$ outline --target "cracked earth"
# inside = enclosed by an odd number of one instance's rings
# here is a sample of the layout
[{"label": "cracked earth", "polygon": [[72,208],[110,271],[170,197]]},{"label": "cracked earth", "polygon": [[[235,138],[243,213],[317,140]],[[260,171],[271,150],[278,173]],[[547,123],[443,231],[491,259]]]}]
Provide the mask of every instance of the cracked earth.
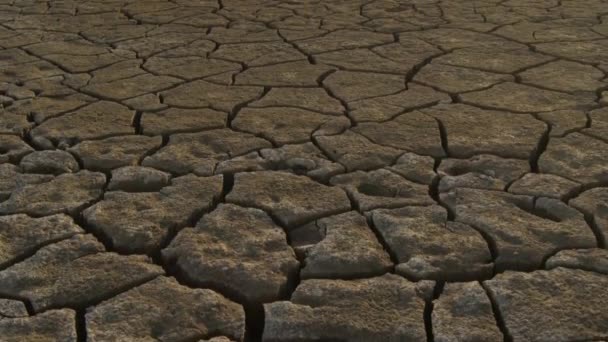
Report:
[{"label": "cracked earth", "polygon": [[0,341],[167,341],[439,341],[608,341],[608,0],[114,0],[80,1],[0,0]]}]

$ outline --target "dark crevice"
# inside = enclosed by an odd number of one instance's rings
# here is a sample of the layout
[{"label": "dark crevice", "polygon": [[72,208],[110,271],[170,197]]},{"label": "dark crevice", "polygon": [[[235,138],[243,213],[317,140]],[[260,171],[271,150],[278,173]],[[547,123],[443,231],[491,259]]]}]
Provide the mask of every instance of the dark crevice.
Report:
[{"label": "dark crevice", "polygon": [[376,226],[373,220],[373,213],[370,213],[365,216],[368,225],[372,231],[376,236],[377,239],[381,244],[389,256],[393,265],[389,271],[393,274],[395,265],[399,265],[399,260],[397,254],[392,250],[387,242],[384,238],[379,230]]},{"label": "dark crevice", "polygon": [[245,341],[248,342],[255,342],[262,341],[263,334],[265,322],[265,317],[264,308],[262,304],[258,304],[252,305],[245,306],[245,316],[246,320]]},{"label": "dark crevice", "polygon": [[[435,106],[441,103],[441,99],[436,101],[430,102],[415,106],[402,107],[403,110],[393,115],[387,117],[380,120],[362,120],[357,123],[383,123],[392,121],[403,115],[419,110],[427,109]],[[412,82],[415,83],[417,82]],[[370,99],[372,98],[367,98]]]},{"label": "dark crevice", "polygon": [[523,83],[522,80],[521,76],[517,74],[513,76],[515,77],[514,78],[513,82],[516,83],[521,84]]},{"label": "dark crevice", "polygon": [[221,199],[220,197],[219,202],[223,202],[225,201],[225,197],[231,192],[234,185],[234,174],[230,173],[224,173],[223,176],[223,189]]},{"label": "dark crevice", "polygon": [[[329,116],[338,117],[339,112],[323,111],[323,110],[308,108],[303,106],[291,105],[283,105],[279,106],[273,105],[259,105],[255,104],[257,105],[251,109],[256,109],[277,108],[275,107],[287,108],[291,109],[291,108],[304,110],[307,111],[316,113]],[[315,130],[316,130],[320,129],[325,123],[320,123]],[[342,111],[342,114],[344,114],[344,111]],[[313,133],[311,135],[315,133],[313,131]]]},{"label": "dark crevice", "polygon": [[[319,75],[316,80],[318,87],[323,87],[323,83],[329,76],[337,71],[338,70],[332,69],[327,71],[326,71]],[[329,92],[327,89],[325,90]],[[339,99],[338,99],[339,101],[341,100]],[[345,108],[347,107],[345,106],[344,106]]]},{"label": "dark crevice", "polygon": [[[262,88],[266,87],[289,88],[306,88],[313,89],[318,88],[318,85],[271,85],[259,83],[254,83],[256,84],[251,84],[235,85],[235,87],[255,87]],[[226,83],[222,83],[222,82],[211,79],[202,79],[203,81],[217,85],[226,86]],[[200,106],[188,107],[182,106],[184,108],[200,109]],[[171,108],[175,106],[174,104],[171,104]]]},{"label": "dark crevice", "polygon": [[475,227],[473,227],[484,239],[486,241],[494,266],[493,274],[496,274],[497,269],[496,266],[496,261],[499,256],[497,244],[493,237],[486,232],[482,230]]},{"label": "dark crevice", "polygon": [[[28,115],[31,116],[31,120],[38,126],[51,119],[58,118],[78,111],[83,108],[96,103],[100,100],[92,96],[92,98],[96,99],[91,102],[85,102],[67,110],[58,112],[52,115],[49,115],[40,120],[36,120],[36,116],[37,112],[35,111],[29,113]],[[48,96],[47,98],[56,98]],[[113,101],[112,102],[118,103],[120,102]],[[61,98],[63,97],[56,97]]]},{"label": "dark crevice", "polygon": [[[166,235],[162,241],[159,247],[149,253],[148,256],[152,259],[154,263],[160,265],[165,269],[162,256],[162,250],[168,247],[183,228],[190,227],[195,227],[205,214],[209,213],[215,210],[220,203],[224,202],[226,192],[222,192],[218,197],[213,198],[211,205],[207,208],[197,210],[189,216],[184,226],[173,226],[169,227]],[[234,181],[232,174],[223,174],[223,188],[226,189],[227,187],[231,189]],[[169,273],[167,269],[164,270]]]},{"label": "dark crevice", "polygon": [[[544,66],[548,64],[559,60],[558,58],[552,57],[554,58],[550,58],[547,60],[520,68],[512,72],[511,74],[514,75],[515,79],[521,82],[521,78],[520,74],[526,71]],[[532,48],[531,51],[536,52]]]},{"label": "dark crevice", "polygon": [[[547,269],[546,265],[548,260],[552,257],[559,253],[559,252],[567,250],[571,250],[574,248],[554,248],[554,249],[544,255],[541,261],[539,269]],[[576,250],[576,248],[573,249]]]},{"label": "dark crevice", "polygon": [[434,305],[432,301],[426,301],[425,304],[423,315],[424,322],[426,334],[427,336],[427,342],[432,342],[434,341],[434,337],[432,323],[432,313]]},{"label": "dark crevice", "polygon": [[[346,166],[331,157],[332,154],[328,153],[326,149],[322,147],[317,138],[317,137],[313,136],[310,142],[313,144],[328,161],[331,161],[343,167],[343,171],[339,172],[341,173],[348,172]],[[324,182],[320,182],[326,185],[328,185],[328,180]],[[352,206],[352,201],[351,204]]]},{"label": "dark crevice", "polygon": [[527,174],[528,173],[524,173],[520,175],[519,176],[519,177],[509,180],[505,185],[503,190],[508,193],[510,189],[513,184],[519,181],[524,178]]},{"label": "dark crevice", "polygon": [[237,116],[241,109],[245,108],[245,107],[251,103],[259,100],[265,97],[271,89],[271,87],[265,86],[263,89],[262,93],[258,96],[252,99],[236,105],[230,113],[229,112],[227,123],[227,127],[232,129],[232,123],[233,121]]},{"label": "dark crevice", "polygon": [[76,317],[75,321],[77,337],[77,342],[86,342],[87,340],[86,319],[86,309],[78,309],[76,312]]},{"label": "dark crevice", "polygon": [[33,247],[27,253],[22,253],[16,257],[11,259],[6,262],[0,264],[0,271],[8,268],[21,262],[26,260],[34,255],[39,251],[44,248],[50,245],[66,240],[71,239],[73,236],[79,234],[77,233],[70,236],[66,236],[47,240]]},{"label": "dark crevice", "polygon": [[[84,229],[86,233],[93,235],[104,247],[106,251],[115,251],[114,245],[111,238],[101,230],[91,227],[85,219],[82,211],[74,216],[74,220],[77,225]],[[87,207],[93,206],[104,198],[100,198],[99,200],[92,204]]]},{"label": "dark crevice", "polygon": [[548,220],[559,223],[562,219],[543,208],[536,206],[536,202],[538,198],[535,197],[531,207],[520,202],[514,202],[513,204],[523,211],[546,220]]},{"label": "dark crevice", "polygon": [[501,312],[498,306],[497,302],[492,293],[490,289],[487,288],[483,282],[479,282],[486,293],[486,294],[491,304],[492,309],[497,325],[499,329],[503,335],[503,342],[513,342],[513,339],[509,332]]},{"label": "dark crevice", "polygon": [[421,62],[413,66],[406,75],[405,78],[405,83],[407,84],[412,81],[418,72],[420,70],[427,65],[431,63],[433,59],[440,57],[447,54],[452,51],[443,51],[445,52],[438,53],[433,55],[426,58]]},{"label": "dark crevice", "polygon": [[74,223],[83,229],[85,233],[90,234],[98,240],[104,247],[106,251],[114,251],[114,247],[111,238],[104,233],[104,232],[89,225],[84,216],[84,211],[89,208],[104,200],[105,194],[107,191],[108,186],[111,179],[111,175],[109,171],[105,171],[105,184],[103,188],[103,194],[99,196],[93,200],[82,206],[75,213],[71,215]]},{"label": "dark crevice", "polygon": [[442,149],[444,150],[445,156],[449,158],[448,138],[448,134],[446,129],[444,125],[440,119],[435,118],[436,122],[437,122],[440,135]]},{"label": "dark crevice", "polygon": [[[78,91],[83,94],[96,99],[102,101],[112,102],[120,105],[126,107],[124,102],[149,94],[141,94],[133,96],[126,98],[117,99],[113,97],[106,96],[97,92],[86,89],[82,89]],[[187,81],[182,81],[183,82],[176,83],[170,86],[156,90],[159,92],[165,92],[173,90],[190,82]],[[125,80],[132,79],[142,75],[141,74],[130,77],[123,79]]]},{"label": "dark crevice", "polygon": [[351,207],[351,210],[355,210],[361,213],[363,213],[361,210],[357,201],[351,193],[347,191],[344,191],[344,192],[347,196],[348,200],[349,199]]},{"label": "dark crevice", "polygon": [[121,14],[125,16],[128,20],[132,21],[136,24],[134,25],[142,25],[142,21],[133,17],[135,16],[129,13],[128,12],[128,11],[121,9]]},{"label": "dark crevice", "polygon": [[[231,74],[230,77],[230,83],[229,85],[231,86],[236,84],[236,77],[243,72],[248,69],[247,65],[245,63],[241,63],[241,70],[238,71]],[[213,83],[212,81],[211,83]]]},{"label": "dark crevice", "polygon": [[34,114],[33,112],[29,112],[26,114],[26,118],[28,122],[33,124],[36,125],[37,125],[37,123],[34,118]]},{"label": "dark crevice", "polygon": [[157,273],[136,280],[120,286],[107,293],[101,295],[97,294],[88,299],[84,299],[81,301],[72,305],[59,304],[55,305],[51,305],[42,310],[36,312],[37,314],[51,310],[55,310],[59,309],[68,308],[77,311],[82,311],[86,310],[86,308],[99,305],[101,303],[117,296],[123,293],[140,286],[158,277]]},{"label": "dark crevice", "polygon": [[22,137],[23,141],[35,150],[38,151],[39,151],[46,150],[34,142],[31,132],[31,130],[27,130],[23,133]]},{"label": "dark crevice", "polygon": [[[138,161],[137,165],[141,165],[146,157],[154,155],[157,152],[166,146],[169,142],[170,136],[168,135],[162,135],[161,138],[161,144],[157,147],[155,147],[149,150],[142,154],[142,155]],[[177,175],[172,174],[173,178]]]},{"label": "dark crevice", "polygon": [[142,130],[141,122],[142,114],[144,114],[140,111],[136,111],[133,117],[132,123],[132,127],[135,129],[135,133],[139,135],[142,134],[143,128]]},{"label": "dark crevice", "polygon": [[[574,90],[569,91],[567,90],[552,88],[545,86],[539,83],[527,82],[517,77],[516,80],[519,79],[520,81],[514,83],[519,83],[526,86],[535,88],[551,92],[569,95],[580,95],[581,93]],[[589,105],[585,107],[592,108],[596,107],[596,105]]]},{"label": "dark crevice", "polygon": [[[219,293],[232,301],[243,305],[246,316],[246,321],[245,342],[254,342],[261,341],[264,328],[264,314],[263,303],[249,300],[245,295],[238,290],[230,287],[225,284],[211,280],[202,282],[192,278],[185,272],[176,265],[176,260],[165,258],[159,253],[153,256],[155,263],[160,264],[163,268],[168,276],[173,276],[180,284],[193,288],[203,288],[210,289]],[[285,286],[281,290],[278,300],[288,300],[295,289],[300,284],[299,269],[287,276],[287,281]],[[234,175],[226,172],[224,175],[223,191],[222,195],[217,199],[211,209],[205,212],[211,211],[221,203],[225,203],[225,198],[232,190],[234,183]],[[277,226],[287,231],[276,216],[260,208],[256,208],[265,212]],[[288,237],[286,242],[289,243]],[[200,216],[196,221],[200,220]]]},{"label": "dark crevice", "polygon": [[347,102],[335,94],[330,88],[325,86],[323,82],[328,77],[332,74],[336,72],[336,70],[330,70],[319,77],[317,81],[319,87],[323,88],[328,95],[332,98],[338,101],[342,106],[344,108],[343,115],[350,120],[350,124],[351,128],[355,127],[359,124],[351,117],[348,104]]},{"label": "dark crevice", "polygon": [[[380,75],[386,75],[403,77],[404,73],[397,71],[393,72],[382,70],[380,70],[362,66],[360,67],[347,66],[347,67],[341,65],[336,62],[330,61],[323,62],[327,65],[337,69],[337,71],[361,72],[366,73],[372,73]],[[373,50],[372,53],[375,53]],[[385,57],[380,56],[383,58]]]},{"label": "dark crevice", "polygon": [[456,217],[456,215],[453,209],[446,203],[442,201],[440,194],[438,190],[438,185],[440,181],[440,177],[436,177],[439,178],[437,182],[437,196],[438,204],[444,208],[446,208],[445,209],[447,213],[447,220],[450,221],[455,221]]},{"label": "dark crevice", "polygon": [[[64,150],[68,148],[72,147],[85,141],[99,141],[110,138],[117,137],[123,137],[132,136],[134,132],[132,133],[120,133],[110,134],[98,136],[84,140],[79,139],[74,137],[68,138],[61,138],[57,139],[51,138],[49,140],[53,147],[52,149],[60,149]],[[37,144],[33,141],[31,142],[39,146],[33,146],[37,149],[40,148],[41,150],[46,149],[44,143],[39,143]]]},{"label": "dark crevice", "polygon": [[[80,156],[76,152],[68,150],[66,150],[67,152],[71,154],[74,159],[77,163],[79,167],[79,170],[86,170],[84,163],[84,162]],[[107,178],[107,175],[106,176]]]},{"label": "dark crevice", "polygon": [[[162,252],[163,249],[167,248],[183,227],[179,228],[174,226],[167,228],[167,232],[166,234],[160,243],[158,248],[148,252],[147,255],[152,261],[155,264],[159,265],[165,269],[166,274],[169,274],[165,268],[163,263]],[[191,223],[194,219],[191,216],[189,220]],[[136,255],[137,254],[143,251],[136,251]],[[192,224],[188,224],[187,226],[192,226]]]},{"label": "dark crevice", "polygon": [[[285,242],[294,250],[294,254],[296,258],[300,263],[300,268],[291,272],[287,276],[287,282],[284,287],[282,292],[281,299],[291,299],[292,294],[300,284],[302,280],[300,276],[300,272],[304,265],[298,258],[293,246],[290,236],[288,232],[295,227],[286,227],[277,216],[271,213],[265,211],[266,213],[277,227],[281,227],[285,235]],[[260,339],[248,340],[249,341],[261,341],[261,331],[260,333]],[[305,225],[312,221],[308,221],[301,224],[300,226]],[[254,333],[258,331],[257,329],[253,329]],[[264,322],[262,320],[262,331]]]},{"label": "dark crevice", "polygon": [[162,138],[161,146],[158,148],[160,149],[164,147],[168,144],[170,140],[170,136],[168,135],[163,135]]},{"label": "dark crevice", "polygon": [[[232,131],[240,133],[244,133],[244,134],[253,136],[260,139],[264,140],[271,145],[273,149],[282,147],[282,146],[287,144],[281,144],[274,140],[265,132],[253,133],[244,129],[237,128],[233,127],[229,127]],[[306,138],[301,139],[303,140],[297,141],[293,141],[289,144],[298,144],[308,142]],[[246,153],[239,155],[232,155],[230,159],[240,156],[245,155],[252,152],[256,152],[258,150],[253,150]]]},{"label": "dark crevice", "polygon": [[[231,301],[241,304],[244,308],[246,322],[245,341],[250,342],[256,342],[261,341],[264,325],[264,315],[263,304],[259,302],[252,302],[246,298],[243,294],[236,290],[226,286],[222,283],[213,281],[201,282],[195,280],[190,277],[175,264],[175,260],[165,260],[163,266],[168,276],[173,276],[181,284],[193,288],[203,288],[212,290],[218,292]],[[289,292],[285,291],[279,300],[287,300]]]},{"label": "dark crevice", "polygon": [[441,177],[439,176],[435,176],[431,182],[429,186],[429,190],[428,191],[429,195],[435,202],[440,203],[439,182],[440,184]]},{"label": "dark crevice", "polygon": [[308,62],[313,65],[317,64],[317,63],[313,56],[305,51],[305,50],[300,48],[297,44],[289,40],[281,34],[280,30],[277,30],[277,35],[287,44],[291,45],[293,48],[304,56],[305,56]]},{"label": "dark crevice", "polygon": [[[461,99],[459,95],[457,94],[449,94],[450,97],[452,101],[452,103],[461,103]],[[480,89],[476,90],[477,91]]]},{"label": "dark crevice", "polygon": [[438,170],[442,161],[442,158],[434,158],[434,161],[433,170],[436,174]]},{"label": "dark crevice", "polygon": [[423,316],[427,338],[427,342],[434,342],[434,337],[432,321],[432,312],[434,308],[434,304],[433,301],[439,298],[444,289],[445,283],[444,281],[436,281],[433,291],[432,298],[425,299],[425,306]]},{"label": "dark crevice", "polygon": [[570,200],[578,196],[583,192],[588,190],[588,189],[585,185],[581,185],[579,184],[568,191],[563,195],[560,198],[561,201],[567,204],[568,204],[569,200]]},{"label": "dark crevice", "polygon": [[[599,101],[602,97],[602,93],[608,91],[608,85],[604,85],[596,89],[595,94],[596,92],[597,100],[595,101],[599,102]],[[600,71],[604,74],[604,78],[601,79],[602,82],[604,82],[608,81],[608,73],[601,70],[596,67],[595,69]]]},{"label": "dark crevice", "polygon": [[604,249],[608,247],[608,245],[605,237],[602,231],[599,227],[595,220],[594,215],[590,215],[584,214],[584,218],[590,228],[594,234],[595,235],[598,246],[598,248],[600,248]]},{"label": "dark crevice", "polygon": [[[509,113],[518,114],[536,114],[537,112],[531,113],[533,112],[527,111],[517,111],[510,108],[500,107],[488,105],[485,105],[475,102],[468,101],[461,99],[461,103],[474,107],[485,110],[498,111]],[[491,88],[495,86],[499,84],[496,84],[490,87]]]},{"label": "dark crevice", "polygon": [[551,125],[547,125],[547,128],[541,137],[537,146],[533,151],[531,155],[529,160],[531,172],[535,173],[539,173],[539,167],[538,163],[541,156],[547,148],[550,138],[550,133],[552,128]]},{"label": "dark crevice", "polygon": [[[496,261],[499,256],[497,244],[492,236],[482,229],[480,229],[474,225],[470,224],[468,225],[477,231],[482,237],[486,242],[487,246],[490,253],[493,265],[493,270],[492,275],[497,273]],[[448,204],[444,202],[439,197],[439,204],[447,210],[448,217],[448,221],[456,221],[456,214]]]},{"label": "dark crevice", "polygon": [[5,293],[0,289],[0,298],[3,299],[13,300],[18,301],[23,303],[28,315],[32,316],[36,314],[36,313],[31,302],[28,298],[16,295]]},{"label": "dark crevice", "polygon": [[[595,67],[597,63],[589,62],[584,60],[571,58],[564,55],[554,55],[550,53],[545,51],[541,51],[536,48],[536,46],[532,45],[533,46],[529,46],[530,50],[531,51],[541,55],[554,58],[554,60],[552,61],[558,60],[562,60],[591,66]],[[552,43],[559,43],[559,41],[552,41]],[[541,64],[545,64],[547,63],[551,61],[549,61]],[[589,41],[594,41],[592,40],[586,40]]]}]

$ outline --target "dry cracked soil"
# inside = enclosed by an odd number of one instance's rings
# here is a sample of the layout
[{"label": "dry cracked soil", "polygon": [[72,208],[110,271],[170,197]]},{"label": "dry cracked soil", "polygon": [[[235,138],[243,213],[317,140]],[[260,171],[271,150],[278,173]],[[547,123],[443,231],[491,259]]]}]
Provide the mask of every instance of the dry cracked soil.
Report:
[{"label": "dry cracked soil", "polygon": [[545,342],[608,341],[608,0],[0,0],[0,342],[163,342],[314,341]]}]

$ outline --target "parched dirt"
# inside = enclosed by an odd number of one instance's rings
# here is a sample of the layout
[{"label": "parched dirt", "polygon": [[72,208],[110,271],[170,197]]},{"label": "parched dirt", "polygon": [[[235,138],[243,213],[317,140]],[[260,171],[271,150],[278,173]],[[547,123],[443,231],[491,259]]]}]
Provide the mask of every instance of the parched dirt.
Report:
[{"label": "parched dirt", "polygon": [[49,0],[0,0],[0,342],[56,342],[404,341],[466,342],[489,341],[608,341],[608,47],[608,0]]}]

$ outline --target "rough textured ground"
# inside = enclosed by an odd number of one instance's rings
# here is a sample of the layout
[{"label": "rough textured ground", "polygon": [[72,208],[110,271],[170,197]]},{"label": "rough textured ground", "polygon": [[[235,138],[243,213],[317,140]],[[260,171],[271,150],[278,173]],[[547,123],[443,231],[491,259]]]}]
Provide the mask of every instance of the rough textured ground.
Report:
[{"label": "rough textured ground", "polygon": [[193,341],[469,341],[608,341],[608,0],[104,0],[78,1],[0,0],[0,342]]}]

